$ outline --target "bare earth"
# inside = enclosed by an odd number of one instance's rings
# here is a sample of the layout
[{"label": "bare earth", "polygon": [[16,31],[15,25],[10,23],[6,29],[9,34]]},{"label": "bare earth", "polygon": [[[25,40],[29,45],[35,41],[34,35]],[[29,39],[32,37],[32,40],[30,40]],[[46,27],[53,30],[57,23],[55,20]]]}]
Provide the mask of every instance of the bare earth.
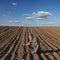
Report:
[{"label": "bare earth", "polygon": [[[0,60],[60,60],[60,27],[17,27],[11,26],[13,27],[9,26],[11,27],[5,26],[0,26]],[[23,44],[24,44],[28,42],[29,41],[28,36],[28,34],[29,32],[38,37],[39,41],[40,49],[40,53],[38,54],[32,54],[34,55],[30,54],[29,50],[29,48],[28,47],[24,47],[20,45]],[[27,51],[28,52],[29,52],[27,55],[25,55]],[[24,59],[23,57],[24,55]]]}]

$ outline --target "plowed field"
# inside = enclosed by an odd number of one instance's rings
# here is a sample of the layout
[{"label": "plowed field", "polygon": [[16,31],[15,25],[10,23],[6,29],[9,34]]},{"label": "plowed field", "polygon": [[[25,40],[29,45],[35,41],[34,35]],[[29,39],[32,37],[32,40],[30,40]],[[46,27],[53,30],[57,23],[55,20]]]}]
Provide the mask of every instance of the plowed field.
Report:
[{"label": "plowed field", "polygon": [[[60,60],[60,27],[19,27],[9,26],[11,27],[5,26],[0,26],[0,60]],[[25,44],[28,43],[29,40],[28,35],[30,33],[34,34],[33,35],[38,37],[39,41],[40,49],[40,53],[38,54],[34,54],[32,55],[29,51],[29,47],[28,46],[26,47],[21,46],[21,44]],[[23,57],[24,54],[26,54],[26,52],[29,52],[24,58]]]}]

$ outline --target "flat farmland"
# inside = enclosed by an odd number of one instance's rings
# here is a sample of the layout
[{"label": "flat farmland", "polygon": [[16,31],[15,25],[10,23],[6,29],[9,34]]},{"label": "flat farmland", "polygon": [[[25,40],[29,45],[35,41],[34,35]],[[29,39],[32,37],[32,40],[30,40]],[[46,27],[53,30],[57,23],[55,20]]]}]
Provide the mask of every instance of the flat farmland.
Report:
[{"label": "flat farmland", "polygon": [[[60,27],[27,27],[17,26],[19,27],[15,26],[17,27],[13,26],[8,26],[10,27],[6,26],[0,26],[0,60],[60,60]],[[39,54],[33,54],[33,56],[29,51],[29,47],[27,46],[28,47],[23,47],[22,44],[24,44],[28,43],[29,40],[28,35],[30,33],[34,34],[33,35],[38,37],[40,49],[39,48],[40,52]],[[25,55],[27,51],[28,52],[29,52],[27,55]],[[23,57],[24,55],[24,59]]]}]

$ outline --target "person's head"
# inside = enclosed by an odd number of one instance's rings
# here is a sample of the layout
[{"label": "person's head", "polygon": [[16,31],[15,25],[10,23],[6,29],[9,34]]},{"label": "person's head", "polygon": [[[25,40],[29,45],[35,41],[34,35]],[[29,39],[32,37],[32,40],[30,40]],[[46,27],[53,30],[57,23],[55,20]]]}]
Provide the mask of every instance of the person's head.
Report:
[{"label": "person's head", "polygon": [[33,40],[34,37],[33,34],[29,34],[29,40]]}]

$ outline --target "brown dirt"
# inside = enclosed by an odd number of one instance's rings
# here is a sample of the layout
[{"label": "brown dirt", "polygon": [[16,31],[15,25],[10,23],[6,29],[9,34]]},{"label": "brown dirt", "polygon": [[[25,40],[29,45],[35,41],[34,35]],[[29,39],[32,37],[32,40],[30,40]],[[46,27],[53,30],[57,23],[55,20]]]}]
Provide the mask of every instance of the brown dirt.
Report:
[{"label": "brown dirt", "polygon": [[[11,27],[5,26],[0,26],[0,60],[60,60],[60,27],[19,27],[9,26]],[[39,54],[32,54],[34,55],[30,54],[29,47],[23,47],[22,44],[24,44],[28,43],[29,39],[28,38],[28,33],[32,33],[33,35],[38,37],[39,40],[40,52]],[[29,52],[28,53],[28,54],[25,53]]]}]

